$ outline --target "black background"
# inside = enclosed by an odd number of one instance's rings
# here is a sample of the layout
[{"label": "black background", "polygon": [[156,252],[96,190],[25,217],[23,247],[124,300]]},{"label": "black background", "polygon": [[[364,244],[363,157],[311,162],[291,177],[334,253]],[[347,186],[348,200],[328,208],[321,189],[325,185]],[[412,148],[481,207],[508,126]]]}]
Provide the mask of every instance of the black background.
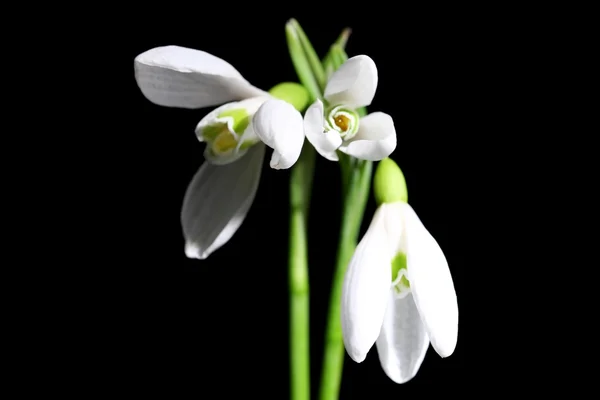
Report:
[{"label": "black background", "polygon": [[[464,299],[467,243],[462,231],[464,174],[468,167],[464,120],[471,100],[466,100],[464,75],[477,68],[471,55],[478,50],[465,44],[461,24],[453,21],[456,10],[429,9],[416,13],[378,7],[378,13],[366,16],[357,8],[335,5],[326,9],[315,3],[286,8],[256,5],[241,8],[223,3],[218,10],[186,9],[142,12],[129,23],[121,43],[128,43],[121,65],[128,77],[122,96],[127,102],[128,140],[134,143],[118,181],[119,209],[128,219],[114,229],[128,238],[113,282],[125,293],[109,331],[119,349],[108,379],[133,382],[133,393],[173,395],[182,391],[190,398],[227,398],[236,396],[283,399],[289,397],[287,286],[288,201],[289,171],[270,170],[267,155],[258,193],[244,224],[227,244],[204,261],[186,259],[179,219],[181,204],[187,184],[202,162],[203,144],[198,142],[193,131],[198,121],[211,109],[189,110],[159,107],[146,100],[138,89],[133,76],[133,57],[155,46],[176,45],[204,50],[233,64],[250,83],[267,90],[281,81],[298,81],[287,51],[284,27],[288,18],[296,17],[321,56],[346,25],[353,29],[346,49],[349,56],[367,54],[377,63],[380,82],[370,111],[384,111],[393,117],[399,142],[392,156],[406,176],[410,203],[446,254],[457,291],[460,314],[458,347],[452,356],[442,360],[431,347],[415,379],[404,385],[394,384],[382,371],[374,346],[363,364],[356,364],[347,356],[340,399],[369,399],[444,391],[446,395],[461,395],[468,376],[477,367],[466,364]],[[335,257],[340,219],[339,170],[336,164],[317,157],[310,219],[311,361],[313,394],[317,393],[329,290]],[[364,232],[376,207],[371,194],[360,233]],[[306,7],[320,7],[309,12]]]}]

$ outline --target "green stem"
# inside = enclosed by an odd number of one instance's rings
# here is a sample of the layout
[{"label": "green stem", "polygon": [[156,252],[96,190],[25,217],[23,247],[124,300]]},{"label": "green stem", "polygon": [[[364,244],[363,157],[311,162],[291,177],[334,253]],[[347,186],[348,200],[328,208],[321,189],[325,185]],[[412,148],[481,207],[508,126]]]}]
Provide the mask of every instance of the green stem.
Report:
[{"label": "green stem", "polygon": [[[290,232],[289,267],[290,319],[290,376],[291,400],[310,400],[310,394],[309,303],[309,287],[307,237],[307,222],[315,158],[316,153],[313,147],[305,141],[301,155],[299,159],[292,169],[290,180]],[[299,79],[309,93],[310,103],[322,97],[321,89],[314,68],[307,53],[307,47],[313,49],[303,32],[299,33],[300,28],[298,22],[292,19],[286,25],[286,36],[291,59]]]},{"label": "green stem", "polygon": [[315,158],[315,151],[311,146],[305,145],[298,161],[292,169],[290,181],[290,240],[289,263],[290,327],[290,360],[291,400],[310,400],[309,314],[309,287],[307,241],[307,232],[306,228]]},{"label": "green stem", "polygon": [[320,395],[320,400],[338,400],[339,390],[341,382],[345,352],[343,343],[341,321],[341,297],[343,281],[346,268],[354,252],[356,245],[364,211],[368,197],[372,170],[372,162],[367,161],[349,160],[353,163],[348,163],[342,172],[347,171],[348,176],[342,179],[347,182],[344,192],[344,201],[340,239],[338,247],[338,257],[332,285],[328,319],[325,340],[325,345]]}]

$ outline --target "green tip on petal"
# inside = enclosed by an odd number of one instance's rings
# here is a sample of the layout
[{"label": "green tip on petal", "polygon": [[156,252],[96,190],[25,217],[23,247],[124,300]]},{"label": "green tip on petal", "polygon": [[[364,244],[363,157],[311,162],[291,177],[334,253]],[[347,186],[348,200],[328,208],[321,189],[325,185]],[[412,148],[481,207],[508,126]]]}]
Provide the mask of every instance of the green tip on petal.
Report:
[{"label": "green tip on petal", "polygon": [[[402,269],[407,269],[407,263],[406,254],[399,252],[394,258],[392,261],[392,281],[395,281],[397,279],[399,271]],[[408,286],[411,284],[408,281],[404,276],[403,278],[401,278],[405,281],[403,283]]]},{"label": "green tip on petal", "polygon": [[374,176],[374,180],[373,184],[375,197],[378,205],[386,203],[392,203],[400,201],[407,202],[407,189],[404,176],[401,170],[395,162],[389,158],[385,158],[379,162]]},{"label": "green tip on petal", "polygon": [[270,89],[269,92],[272,96],[285,101],[293,105],[295,109],[301,112],[309,105],[310,95],[307,89],[300,84],[292,82],[285,82],[277,85]]},{"label": "green tip on petal", "polygon": [[229,109],[222,112],[218,115],[218,118],[222,118],[229,117],[233,118],[233,129],[238,135],[242,135],[248,126],[250,122],[248,111],[244,109]]}]

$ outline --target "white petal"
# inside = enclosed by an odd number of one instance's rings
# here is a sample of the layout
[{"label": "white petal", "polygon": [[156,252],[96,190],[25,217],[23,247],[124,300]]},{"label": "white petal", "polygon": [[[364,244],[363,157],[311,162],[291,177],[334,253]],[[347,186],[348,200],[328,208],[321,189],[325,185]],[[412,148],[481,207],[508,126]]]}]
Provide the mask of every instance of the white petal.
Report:
[{"label": "white petal", "polygon": [[206,162],[201,166],[188,187],[184,200],[181,215],[181,221],[186,243],[186,255],[190,258],[204,259],[227,242],[237,230],[242,223],[254,199],[260,178],[265,149],[263,144],[257,144],[248,150],[247,154],[235,162],[225,165],[219,166]]},{"label": "white petal", "polygon": [[331,161],[338,161],[338,156],[336,152],[337,148],[342,144],[342,140],[340,134],[332,130],[324,133],[324,124],[323,103],[318,99],[305,111],[304,122],[304,130],[306,137],[320,155]]},{"label": "white petal", "polygon": [[380,112],[375,112],[363,117],[360,121],[359,130],[353,138],[345,142],[340,146],[340,150],[351,156],[361,159],[371,161],[379,161],[387,157],[394,151],[397,142],[395,129],[393,119],[387,114]]},{"label": "white petal", "polygon": [[422,323],[411,293],[403,298],[397,298],[390,289],[389,294],[390,299],[380,335],[376,342],[380,363],[387,376],[393,381],[400,384],[408,381],[416,375],[425,357],[429,344],[429,340],[425,328]]},{"label": "white petal", "polygon": [[344,104],[356,108],[370,105],[374,97],[378,82],[378,74],[376,66],[373,60],[369,57],[365,55],[360,55],[348,59],[337,71],[333,73],[326,86],[324,96],[330,105]]},{"label": "white petal", "polygon": [[391,263],[392,257],[385,228],[385,212],[378,208],[367,231],[357,247],[347,269],[343,284],[341,310],[343,338],[346,350],[351,358],[356,362],[362,362],[378,337],[381,329],[389,297],[389,292],[392,281]]},{"label": "white petal", "polygon": [[216,105],[235,100],[239,100],[256,96],[266,95],[266,93],[247,82],[235,68],[224,60],[203,51],[177,46],[165,46],[151,49],[137,56],[134,61],[134,72],[137,83],[141,91],[147,99],[158,105],[170,107],[191,108],[199,108]]},{"label": "white petal", "polygon": [[253,119],[253,128],[257,136],[266,144],[274,150],[270,163],[271,168],[278,169],[286,169],[291,167],[298,159],[300,155],[304,141],[304,132],[302,115],[289,103],[282,100],[273,99],[266,102],[259,108]]},{"label": "white petal", "polygon": [[457,300],[452,278],[446,258],[437,242],[424,226],[410,205],[403,203],[398,203],[402,208],[405,234],[403,236],[403,244],[407,258],[407,272],[415,302],[427,331],[432,345],[438,354],[442,357],[450,356],[456,347],[458,331],[458,309]]}]

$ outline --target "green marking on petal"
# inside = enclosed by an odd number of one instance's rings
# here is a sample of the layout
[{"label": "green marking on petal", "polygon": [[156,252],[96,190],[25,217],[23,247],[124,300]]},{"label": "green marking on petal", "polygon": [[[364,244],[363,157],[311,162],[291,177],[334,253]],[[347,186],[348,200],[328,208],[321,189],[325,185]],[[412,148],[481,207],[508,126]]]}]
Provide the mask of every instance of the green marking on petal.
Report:
[{"label": "green marking on petal", "polygon": [[407,287],[410,288],[410,283],[406,277],[407,276],[402,276],[401,281],[402,284]]},{"label": "green marking on petal", "polygon": [[216,138],[212,144],[212,149],[216,154],[220,154],[225,153],[232,150],[236,147],[237,143],[237,139],[228,131],[222,133]]},{"label": "green marking on petal", "polygon": [[[407,269],[406,254],[399,252],[392,261],[392,281],[396,281],[399,271],[402,269]],[[404,275],[400,281],[408,287],[410,287],[409,281]]]},{"label": "green marking on petal", "polygon": [[223,131],[227,131],[228,130],[226,124],[222,123],[215,123],[217,124],[207,126],[202,129],[202,136],[205,141],[210,142],[214,141]]},{"label": "green marking on petal", "polygon": [[234,120],[232,126],[235,133],[241,136],[245,130],[248,126],[250,122],[248,112],[244,109],[230,109],[222,112],[218,115],[218,118],[230,117]]}]

